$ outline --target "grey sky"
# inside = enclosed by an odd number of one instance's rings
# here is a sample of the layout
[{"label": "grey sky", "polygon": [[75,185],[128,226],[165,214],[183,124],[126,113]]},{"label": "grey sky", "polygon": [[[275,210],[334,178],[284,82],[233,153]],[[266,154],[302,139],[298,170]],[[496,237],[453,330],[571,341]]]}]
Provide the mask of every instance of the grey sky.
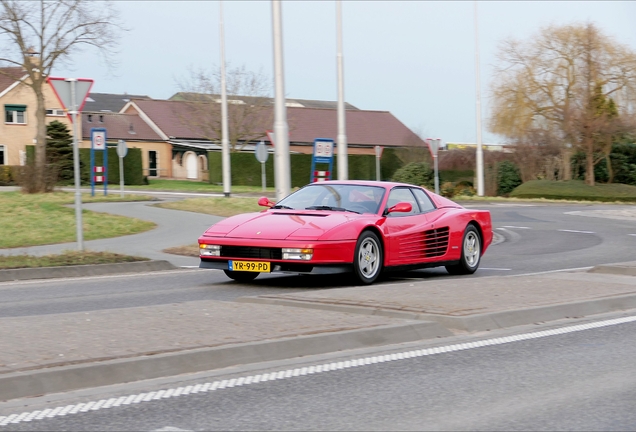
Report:
[{"label": "grey sky", "polygon": [[[345,97],[348,102],[362,109],[389,111],[415,132],[449,141],[475,142],[476,137],[473,2],[393,1],[345,1],[343,5]],[[175,80],[187,77],[188,68],[211,68],[219,64],[219,1],[121,1],[116,3],[126,24],[131,30],[123,35],[116,76],[112,76],[96,56],[87,52],[75,56],[73,69],[56,69],[55,74],[60,76],[95,78],[94,92],[146,94],[154,98],[167,98],[179,90]],[[636,2],[563,2],[479,1],[478,7],[485,142],[502,142],[500,138],[487,132],[488,88],[498,42],[506,37],[527,38],[544,25],[591,21],[618,41],[636,49]],[[283,1],[283,26],[286,95],[293,98],[337,100],[335,1]],[[226,60],[234,66],[245,65],[248,69],[261,70],[271,77],[273,69],[272,46],[271,1],[243,1],[224,1]]]}]

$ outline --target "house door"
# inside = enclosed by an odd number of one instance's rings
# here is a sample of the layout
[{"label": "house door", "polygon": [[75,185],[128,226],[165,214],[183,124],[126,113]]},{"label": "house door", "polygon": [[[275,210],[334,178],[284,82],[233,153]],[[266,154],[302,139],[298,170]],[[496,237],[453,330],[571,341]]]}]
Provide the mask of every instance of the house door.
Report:
[{"label": "house door", "polygon": [[148,175],[151,177],[157,177],[158,173],[157,172],[157,153],[158,152],[150,150],[148,154],[149,160],[149,168]]},{"label": "house door", "polygon": [[189,179],[197,179],[198,177],[198,172],[197,159],[196,154],[190,152],[186,154],[186,168],[187,172],[186,177]]}]

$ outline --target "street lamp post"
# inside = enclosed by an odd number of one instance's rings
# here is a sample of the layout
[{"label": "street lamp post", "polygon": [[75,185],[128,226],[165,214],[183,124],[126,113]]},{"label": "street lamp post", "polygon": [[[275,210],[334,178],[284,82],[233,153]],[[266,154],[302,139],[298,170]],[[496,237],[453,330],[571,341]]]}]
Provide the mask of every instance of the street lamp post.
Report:
[{"label": "street lamp post", "polygon": [[221,103],[222,131],[221,135],[222,153],[222,176],[224,197],[229,197],[231,193],[231,164],[229,144],[227,92],[226,87],[226,71],[225,58],[224,35],[223,12],[223,2],[220,0],[220,45],[221,67]]}]

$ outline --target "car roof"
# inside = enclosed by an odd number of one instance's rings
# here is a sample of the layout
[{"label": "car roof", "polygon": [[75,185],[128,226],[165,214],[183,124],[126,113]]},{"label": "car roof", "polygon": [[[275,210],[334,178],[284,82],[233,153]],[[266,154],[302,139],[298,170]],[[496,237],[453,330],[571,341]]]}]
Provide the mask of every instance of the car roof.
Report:
[{"label": "car roof", "polygon": [[410,184],[396,182],[384,181],[362,180],[329,180],[309,184],[309,185],[320,184],[333,184],[352,185],[373,186],[378,187],[382,187],[388,189],[398,186],[415,187],[419,187],[414,185]]}]

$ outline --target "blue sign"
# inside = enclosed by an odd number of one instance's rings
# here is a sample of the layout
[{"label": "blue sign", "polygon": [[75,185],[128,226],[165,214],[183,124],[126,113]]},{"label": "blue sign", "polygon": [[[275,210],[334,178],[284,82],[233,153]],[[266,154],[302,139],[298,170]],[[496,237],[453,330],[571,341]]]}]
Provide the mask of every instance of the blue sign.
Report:
[{"label": "blue sign", "polygon": [[[312,159],[310,182],[315,182],[327,180],[331,180],[332,176],[333,158],[334,140],[325,138],[318,138],[314,140],[314,149]],[[328,168],[323,166],[321,170],[316,166],[317,164],[324,165],[328,165]]]},{"label": "blue sign", "polygon": [[[91,190],[91,195],[95,196],[95,182],[103,182],[104,190],[104,195],[107,195],[108,173],[108,157],[106,139],[107,141],[107,132],[105,128],[91,128],[90,170]],[[95,166],[95,151],[103,151],[102,166]]]}]

